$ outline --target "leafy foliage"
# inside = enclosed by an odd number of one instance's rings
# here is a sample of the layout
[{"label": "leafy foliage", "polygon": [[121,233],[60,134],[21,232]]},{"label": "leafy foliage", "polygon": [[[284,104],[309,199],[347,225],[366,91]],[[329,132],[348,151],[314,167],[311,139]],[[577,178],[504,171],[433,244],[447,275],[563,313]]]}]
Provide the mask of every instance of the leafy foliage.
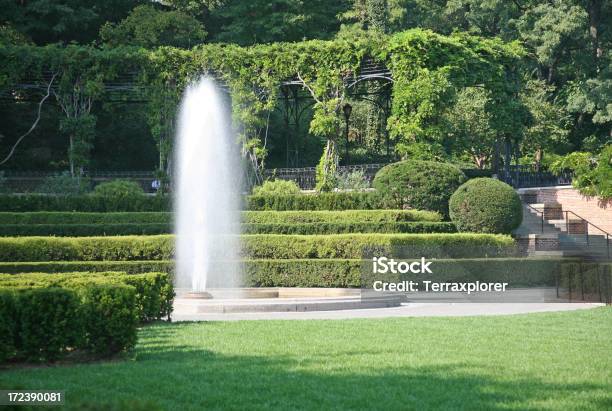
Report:
[{"label": "leafy foliage", "polygon": [[336,178],[336,184],[337,188],[342,190],[363,191],[369,188],[369,183],[366,178],[363,170],[355,170],[353,171],[349,171],[342,173],[337,173]]},{"label": "leafy foliage", "polygon": [[582,152],[575,152],[559,159],[552,164],[551,168],[554,172],[558,172],[569,169],[575,174],[572,183],[582,194],[590,196],[597,196],[604,200],[612,199],[612,145],[608,144],[602,150],[598,156],[594,156],[590,153]]},{"label": "leafy foliage", "polygon": [[263,185],[254,187],[253,190],[253,195],[259,195],[263,196],[268,195],[291,195],[300,194],[300,189],[298,185],[293,181],[281,180],[266,180]]},{"label": "leafy foliage", "polygon": [[396,208],[412,208],[436,211],[448,217],[448,201],[455,190],[465,181],[466,177],[462,171],[452,164],[426,161],[407,160],[388,165],[379,170],[374,179],[373,185],[383,198]]},{"label": "leafy foliage", "polygon": [[518,195],[511,186],[498,180],[487,178],[474,178],[461,185],[451,197],[449,207],[451,220],[455,223],[459,231],[482,233],[499,233],[508,234],[520,225],[522,220],[522,204]]},{"label": "leafy foliage", "polygon": [[36,188],[36,192],[41,193],[61,195],[65,196],[81,194],[85,193],[88,189],[88,182],[83,179],[74,178],[67,173],[48,177]]},{"label": "leafy foliage", "polygon": [[127,17],[118,24],[107,23],[100,28],[100,37],[103,42],[111,46],[128,45],[150,48],[160,46],[171,46],[187,48],[194,46],[203,42],[206,36],[206,32],[202,24],[195,18],[180,11],[162,11],[150,5],[142,5],[133,9]]},{"label": "leafy foliage", "polygon": [[110,198],[127,198],[136,197],[144,195],[144,192],[142,188],[139,184],[132,181],[119,179],[108,182],[104,182],[98,185],[94,189],[93,194],[99,196]]}]

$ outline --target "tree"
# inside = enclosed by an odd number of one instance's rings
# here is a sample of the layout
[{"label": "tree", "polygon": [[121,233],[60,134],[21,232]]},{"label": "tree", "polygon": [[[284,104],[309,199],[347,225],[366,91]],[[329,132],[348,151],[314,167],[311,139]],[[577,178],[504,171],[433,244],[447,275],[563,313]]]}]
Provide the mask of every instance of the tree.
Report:
[{"label": "tree", "polygon": [[387,33],[389,30],[389,5],[387,0],[353,0],[353,4],[351,9],[342,14],[341,18],[346,22],[351,23],[359,29],[364,30],[372,30],[381,33]]},{"label": "tree", "polygon": [[306,2],[299,0],[252,0],[250,1],[229,1],[224,5],[211,10],[212,23],[220,28],[214,37],[215,41],[234,43],[245,45],[283,41],[299,41],[307,39],[323,39],[332,37],[338,29],[339,23],[336,16],[348,8],[348,0],[330,2],[325,0],[313,0]]},{"label": "tree", "polygon": [[491,124],[491,115],[486,111],[490,103],[489,92],[483,88],[473,87],[467,87],[459,92],[455,103],[444,115],[444,121],[448,126],[447,137],[450,141],[451,146],[459,151],[468,154],[478,169],[483,169],[490,164],[496,139],[496,133]]},{"label": "tree", "polygon": [[523,150],[534,154],[534,162],[536,169],[540,167],[545,151],[558,152],[569,149],[569,130],[571,123],[571,118],[563,106],[553,99],[554,87],[546,84],[543,80],[527,80],[521,92],[521,99],[530,112],[531,120],[525,129],[522,144]]},{"label": "tree", "polygon": [[202,24],[193,17],[180,11],[163,11],[149,5],[143,5],[135,8],[125,19],[118,23],[106,23],[100,30],[100,37],[103,42],[111,46],[130,45],[150,48],[158,46],[172,46],[186,48],[202,43],[206,37],[206,33]]},{"label": "tree", "polygon": [[48,44],[58,42],[67,43],[73,41],[81,43],[88,43],[94,41],[97,37],[100,26],[107,21],[117,21],[125,17],[135,6],[144,2],[144,0],[34,0],[26,1],[0,0],[0,9],[4,12],[0,18],[0,25],[9,22],[22,33],[29,37],[37,44]]}]

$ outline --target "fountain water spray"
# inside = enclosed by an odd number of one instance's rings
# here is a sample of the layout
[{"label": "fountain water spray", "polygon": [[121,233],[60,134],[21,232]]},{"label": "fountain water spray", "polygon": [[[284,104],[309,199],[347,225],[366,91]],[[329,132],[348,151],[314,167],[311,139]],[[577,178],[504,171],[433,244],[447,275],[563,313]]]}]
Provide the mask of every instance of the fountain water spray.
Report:
[{"label": "fountain water spray", "polygon": [[236,139],[232,131],[226,103],[222,95],[211,79],[204,78],[187,88],[182,99],[180,110],[175,161],[175,185],[174,196],[176,247],[176,265],[175,284],[178,289],[188,289],[198,292],[203,292],[212,288],[235,288],[241,286],[241,266],[239,260],[240,194],[242,170]]}]

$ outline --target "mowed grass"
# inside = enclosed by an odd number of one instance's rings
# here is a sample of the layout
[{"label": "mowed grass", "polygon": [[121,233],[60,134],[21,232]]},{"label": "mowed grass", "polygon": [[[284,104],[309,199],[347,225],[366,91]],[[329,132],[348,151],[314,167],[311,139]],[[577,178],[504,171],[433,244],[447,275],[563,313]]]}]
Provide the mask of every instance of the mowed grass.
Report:
[{"label": "mowed grass", "polygon": [[142,328],[136,349],[125,359],[91,364],[13,368],[0,371],[0,385],[33,389],[65,389],[68,405],[83,401],[106,403],[122,401],[145,401],[168,410],[237,409],[321,410],[326,409],[464,409],[468,410],[543,409],[612,409],[612,307],[589,310],[509,316],[449,318],[411,318],[327,321],[255,321],[158,324]]}]

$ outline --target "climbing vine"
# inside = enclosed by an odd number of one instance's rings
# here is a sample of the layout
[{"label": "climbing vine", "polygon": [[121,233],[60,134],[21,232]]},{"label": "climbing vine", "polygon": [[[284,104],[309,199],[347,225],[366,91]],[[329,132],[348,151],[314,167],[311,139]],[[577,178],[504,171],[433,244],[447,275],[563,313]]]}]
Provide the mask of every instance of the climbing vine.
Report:
[{"label": "climbing vine", "polygon": [[492,104],[504,108],[494,110],[492,122],[497,125],[500,135],[505,136],[512,134],[513,113],[520,111],[520,105],[516,104],[518,85],[514,69],[522,57],[522,50],[518,44],[460,34],[445,37],[426,30],[417,29],[389,36],[366,36],[325,41],[315,40],[296,43],[280,43],[245,47],[217,44],[201,45],[189,50],[169,47],[147,50],[132,48],[103,49],[86,46],[49,46],[40,48],[29,46],[0,46],[0,88],[9,89],[23,78],[35,79],[43,85],[44,73],[55,72],[60,80],[54,90],[70,121],[64,121],[63,129],[75,139],[83,143],[78,155],[71,148],[71,158],[77,168],[85,164],[95,118],[90,103],[103,97],[105,86],[122,73],[137,71],[138,87],[148,102],[149,124],[160,154],[158,173],[167,173],[170,168],[170,158],[177,106],[185,88],[202,75],[215,76],[229,92],[234,123],[244,160],[250,164],[252,183],[262,183],[267,149],[267,137],[270,114],[277,105],[280,87],[286,80],[301,86],[315,101],[310,129],[312,135],[325,141],[325,148],[319,164],[317,189],[326,191],[333,187],[332,177],[338,164],[337,142],[341,133],[341,112],[364,59],[368,58],[385,65],[390,71],[392,79],[392,110],[387,126],[400,154],[410,143],[440,140],[439,119],[445,106],[452,103],[459,89],[468,86],[484,87],[490,91]]}]

